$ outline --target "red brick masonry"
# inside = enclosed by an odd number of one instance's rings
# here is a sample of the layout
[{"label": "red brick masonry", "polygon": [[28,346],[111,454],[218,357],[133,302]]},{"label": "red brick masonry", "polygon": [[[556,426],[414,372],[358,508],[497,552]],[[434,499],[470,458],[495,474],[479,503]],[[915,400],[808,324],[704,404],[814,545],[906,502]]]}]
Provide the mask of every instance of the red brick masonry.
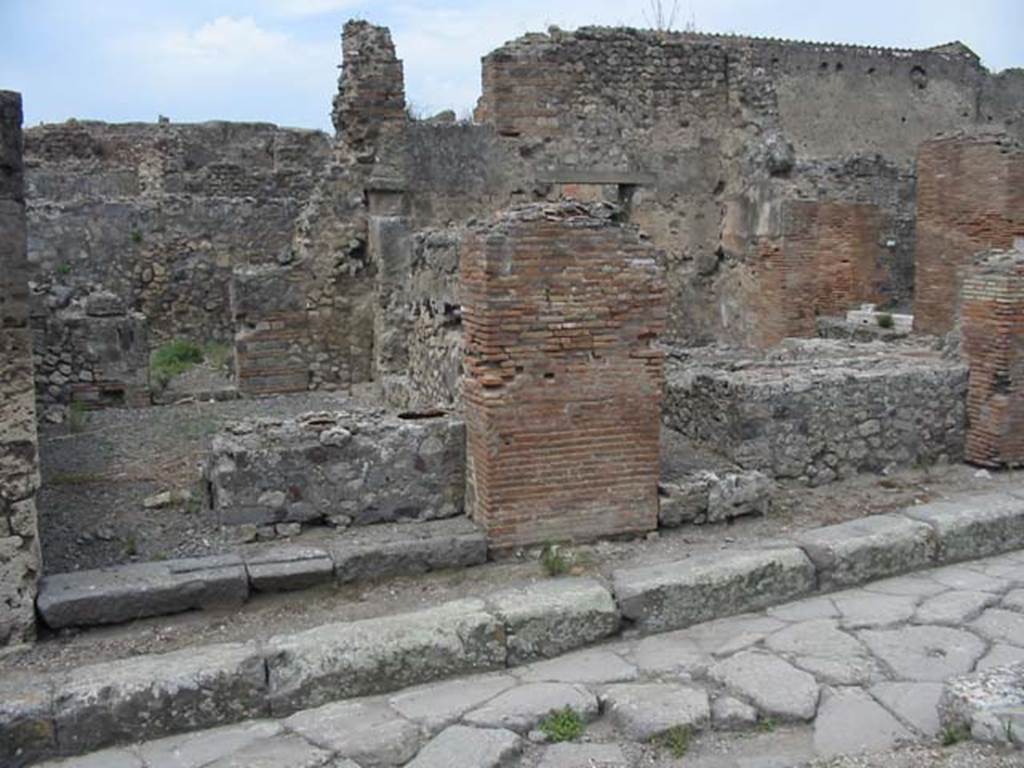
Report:
[{"label": "red brick masonry", "polygon": [[980,258],[964,279],[962,304],[963,350],[970,367],[966,459],[971,462],[992,467],[1024,465],[1024,253],[993,253]]},{"label": "red brick masonry", "polygon": [[614,222],[609,205],[570,202],[520,207],[470,231],[460,266],[466,339],[464,391],[468,447],[467,508],[487,530],[491,545],[499,548],[560,540],[578,540],[651,530],[657,525],[660,410],[664,380],[664,354],[655,344],[664,327],[666,312],[665,280],[653,247],[635,228]]}]

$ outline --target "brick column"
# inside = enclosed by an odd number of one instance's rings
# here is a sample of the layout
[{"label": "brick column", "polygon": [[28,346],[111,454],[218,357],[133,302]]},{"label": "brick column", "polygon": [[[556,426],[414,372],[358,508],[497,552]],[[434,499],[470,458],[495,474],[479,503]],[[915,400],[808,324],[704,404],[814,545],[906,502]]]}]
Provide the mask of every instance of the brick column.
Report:
[{"label": "brick column", "polygon": [[28,322],[27,262],[21,126],[22,118],[20,94],[0,90],[0,646],[31,640],[34,634],[34,602],[40,566],[35,498],[39,483],[31,334]]},{"label": "brick column", "polygon": [[980,258],[966,274],[963,285],[961,310],[964,354],[969,364],[968,419],[966,458],[970,462],[987,466],[1024,466],[1024,252],[1018,251],[1004,253],[996,252]]},{"label": "brick column", "polygon": [[486,527],[491,545],[500,548],[560,540],[578,540],[651,530],[657,525],[660,409],[664,379],[664,355],[655,345],[666,319],[665,279],[655,259],[655,249],[632,228],[613,221],[609,206],[565,203],[520,207],[470,231],[460,265],[465,333],[465,375],[463,387],[467,427],[467,507],[474,518]]}]

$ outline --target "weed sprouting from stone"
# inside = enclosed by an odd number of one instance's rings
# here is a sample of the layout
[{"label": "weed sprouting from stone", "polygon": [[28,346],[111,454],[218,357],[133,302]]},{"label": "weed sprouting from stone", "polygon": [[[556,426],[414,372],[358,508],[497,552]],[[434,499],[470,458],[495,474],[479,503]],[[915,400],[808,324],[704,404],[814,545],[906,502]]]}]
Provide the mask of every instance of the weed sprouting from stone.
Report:
[{"label": "weed sprouting from stone", "polygon": [[758,732],[767,733],[773,732],[777,726],[777,722],[771,718],[766,718],[759,721],[756,725],[756,729]]},{"label": "weed sprouting from stone", "polygon": [[969,729],[965,726],[959,725],[945,727],[941,733],[941,742],[943,746],[952,746],[970,739],[971,735]]},{"label": "weed sprouting from stone", "polygon": [[556,743],[576,740],[582,735],[585,728],[582,718],[570,706],[560,710],[554,710],[540,723],[539,728],[549,741]]},{"label": "weed sprouting from stone", "polygon": [[690,729],[684,725],[677,725],[670,728],[666,731],[653,737],[652,741],[655,746],[666,750],[676,759],[682,758],[688,752],[692,736]]},{"label": "weed sprouting from stone", "polygon": [[545,545],[541,552],[540,559],[541,564],[546,574],[551,577],[555,577],[563,575],[569,572],[573,564],[573,555],[560,544],[550,543]]},{"label": "weed sprouting from stone", "polygon": [[151,380],[162,388],[167,386],[170,380],[203,361],[204,357],[202,348],[192,341],[177,339],[157,349],[153,354],[150,363]]},{"label": "weed sprouting from stone", "polygon": [[879,327],[885,329],[891,329],[894,325],[894,321],[893,316],[889,313],[881,313],[876,316],[876,321]]}]

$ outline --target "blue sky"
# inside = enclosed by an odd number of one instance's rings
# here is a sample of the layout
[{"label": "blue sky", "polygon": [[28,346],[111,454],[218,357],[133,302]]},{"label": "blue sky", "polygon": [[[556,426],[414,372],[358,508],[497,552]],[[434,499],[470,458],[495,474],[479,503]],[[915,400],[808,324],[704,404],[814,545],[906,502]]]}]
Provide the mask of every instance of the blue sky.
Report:
[{"label": "blue sky", "polygon": [[[471,109],[479,93],[480,57],[506,40],[556,24],[568,30],[586,24],[647,26],[649,0],[399,0],[247,0],[0,0],[0,87],[23,92],[27,125],[75,118],[154,121],[160,113],[180,122],[214,119],[270,121],[285,125],[329,129],[330,100],[336,88],[340,27],[349,16],[390,26],[406,71],[407,98],[426,115],[450,107],[463,115]],[[926,47],[958,38],[972,47],[991,70],[1024,66],[1024,0],[678,0],[678,27],[692,21],[698,30],[903,47]]]}]

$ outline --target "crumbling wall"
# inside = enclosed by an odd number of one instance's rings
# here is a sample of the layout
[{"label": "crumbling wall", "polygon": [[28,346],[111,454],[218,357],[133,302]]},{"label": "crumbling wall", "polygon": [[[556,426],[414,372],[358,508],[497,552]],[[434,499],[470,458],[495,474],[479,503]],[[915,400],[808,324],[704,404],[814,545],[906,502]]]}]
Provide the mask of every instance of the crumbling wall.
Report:
[{"label": "crumbling wall", "polygon": [[205,468],[214,510],[224,525],[327,524],[339,527],[451,517],[462,512],[465,486],[465,434],[462,422],[450,417],[403,418],[377,410],[353,409],[346,411],[307,414],[288,420],[262,419],[238,423],[215,437]]},{"label": "crumbling wall", "polygon": [[553,540],[582,539],[654,529],[658,515],[659,421],[663,379],[663,353],[655,346],[665,318],[663,275],[656,262],[654,248],[633,228],[617,223],[610,205],[565,203],[523,206],[469,230],[460,267],[466,340],[464,398],[467,432],[467,505],[473,517],[486,528],[491,546],[507,547]]},{"label": "crumbling wall", "polygon": [[880,472],[890,466],[904,467],[961,461],[965,450],[967,367],[928,347],[889,342],[854,344],[848,342],[792,339],[771,352],[754,354],[725,348],[693,349],[674,355],[669,366],[664,423],[746,469],[757,469],[777,478],[794,478],[815,486],[848,477],[860,472]]},{"label": "crumbling wall", "polygon": [[987,253],[968,269],[963,283],[961,312],[962,332],[962,350],[970,369],[968,397],[968,425],[966,455],[968,461],[994,467],[1024,465],[1024,251]]},{"label": "crumbling wall", "polygon": [[1008,249],[1013,247],[1015,238],[1024,236],[1024,146],[1003,132],[984,131],[937,138],[922,145],[917,160],[918,188],[916,248],[915,328],[921,332],[939,334],[953,330],[964,270],[978,253],[991,248]]},{"label": "crumbling wall", "polygon": [[22,112],[20,94],[0,90],[0,646],[30,640],[34,633],[34,605],[37,579],[41,569],[37,530],[36,493],[39,483],[31,342],[28,313],[25,205],[22,154]]}]

